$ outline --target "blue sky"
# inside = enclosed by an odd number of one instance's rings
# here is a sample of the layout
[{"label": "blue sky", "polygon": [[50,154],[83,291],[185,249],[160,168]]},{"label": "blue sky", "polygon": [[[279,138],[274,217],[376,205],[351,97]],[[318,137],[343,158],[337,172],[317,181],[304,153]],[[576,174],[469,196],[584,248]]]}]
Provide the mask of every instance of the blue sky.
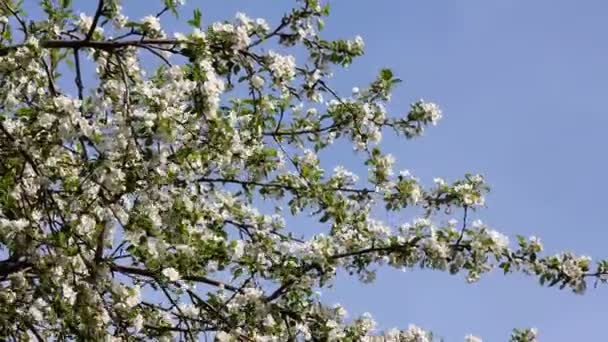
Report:
[{"label": "blue sky", "polygon": [[[333,1],[333,17],[327,26],[341,33],[360,32],[367,42],[367,55],[354,65],[345,81],[353,81],[368,77],[380,66],[390,66],[405,82],[397,91],[391,109],[400,111],[413,99],[420,97],[438,102],[444,109],[445,119],[422,139],[412,142],[387,139],[384,146],[394,150],[401,166],[412,169],[417,176],[428,182],[433,176],[457,177],[467,171],[484,173],[492,187],[487,208],[476,215],[498,229],[510,234],[539,235],[544,242],[548,253],[569,250],[598,257],[607,257],[604,198],[607,159],[602,152],[608,138],[604,132],[608,124],[603,98],[606,94],[608,77],[606,29],[608,24],[605,20],[608,4],[600,1],[395,1],[356,2]],[[461,277],[425,271],[401,272],[381,272],[375,285],[360,285],[351,280],[340,281],[331,296],[356,311],[371,311],[383,326],[402,325],[413,322],[434,330],[449,341],[458,340],[466,333],[478,334],[488,341],[504,341],[511,327],[538,326],[543,341],[601,341],[606,337],[603,327],[608,310],[602,303],[607,299],[607,288],[592,289],[584,296],[538,286],[533,278],[494,274],[471,286],[466,284]]]},{"label": "blue sky", "polygon": [[[518,234],[540,236],[548,253],[569,250],[597,258],[608,257],[605,198],[608,163],[604,148],[607,144],[608,113],[603,102],[608,91],[608,39],[607,2],[596,0],[553,0],[369,1],[333,0],[326,33],[329,37],[351,37],[359,33],[366,41],[367,53],[345,72],[340,72],[332,83],[345,94],[354,86],[363,86],[375,76],[381,67],[391,67],[404,82],[396,90],[390,109],[396,114],[403,114],[412,100],[422,98],[436,102],[444,109],[444,119],[421,139],[410,141],[385,137],[383,147],[397,156],[399,169],[408,168],[428,185],[436,175],[453,180],[467,172],[484,173],[492,188],[487,207],[474,215],[511,236]],[[473,285],[466,284],[463,277],[428,271],[415,270],[406,272],[383,270],[373,285],[362,285],[354,278],[340,277],[333,288],[322,295],[325,301],[343,303],[353,316],[368,311],[374,315],[382,328],[405,327],[413,323],[432,330],[449,341],[458,341],[469,332],[483,337],[485,341],[505,341],[513,327],[538,327],[543,341],[600,341],[605,339],[604,325],[608,312],[608,287],[591,288],[585,296],[540,287],[534,278],[516,275],[504,276],[495,272]],[[188,1],[186,17],[194,6],[201,7],[205,23],[233,17],[237,9],[276,23],[292,1]],[[124,1],[124,6],[152,12],[146,5],[157,1]],[[336,153],[333,160],[350,166],[356,160],[348,154]]]}]

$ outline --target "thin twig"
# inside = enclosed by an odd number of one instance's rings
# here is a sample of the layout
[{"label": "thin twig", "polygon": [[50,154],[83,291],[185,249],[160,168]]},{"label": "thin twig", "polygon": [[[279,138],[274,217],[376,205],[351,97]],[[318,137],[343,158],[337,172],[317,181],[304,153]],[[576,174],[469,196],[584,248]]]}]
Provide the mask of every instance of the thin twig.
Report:
[{"label": "thin twig", "polygon": [[104,0],[99,0],[97,8],[90,28],[85,38],[85,41],[90,41],[93,35],[103,11],[104,4]]}]

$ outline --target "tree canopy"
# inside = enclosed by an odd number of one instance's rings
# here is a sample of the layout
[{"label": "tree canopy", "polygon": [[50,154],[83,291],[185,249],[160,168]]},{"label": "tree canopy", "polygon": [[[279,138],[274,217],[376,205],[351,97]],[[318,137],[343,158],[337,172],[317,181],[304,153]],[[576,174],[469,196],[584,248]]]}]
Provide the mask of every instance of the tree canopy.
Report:
[{"label": "tree canopy", "polygon": [[[331,285],[339,270],[345,270],[364,282],[373,282],[378,267],[425,268],[463,275],[472,283],[491,270],[527,273],[546,286],[558,286],[583,294],[589,282],[606,283],[608,261],[591,262],[591,258],[566,252],[546,257],[539,238],[518,236],[511,239],[480,221],[467,219],[468,214],[484,206],[488,187],[481,175],[469,174],[450,182],[438,177],[429,188],[407,171],[393,172],[394,157],[381,149],[382,134],[394,134],[405,140],[417,138],[443,117],[439,105],[421,100],[393,115],[384,109],[400,79],[385,68],[369,84],[342,95],[331,86],[334,70],[348,66],[365,51],[362,37],[328,40],[321,35],[331,8],[317,0],[294,1],[294,8],[274,23],[238,12],[234,19],[204,25],[201,10],[183,14],[180,0],[150,2],[159,8],[143,18],[126,18],[119,0],[97,0],[94,13],[79,13],[70,0],[41,0],[34,15],[28,15],[20,0],[0,0],[0,337],[4,340],[80,340],[84,341],[197,340],[206,336],[222,341],[364,341],[379,333],[370,314],[346,320],[344,307],[326,305],[316,291]],[[351,146],[367,175],[358,175],[341,166],[327,170],[323,157],[337,142]],[[385,341],[432,342],[432,333],[412,325],[384,332]],[[189,32],[172,32],[161,25],[161,18],[172,15],[190,25]],[[512,341],[537,341],[535,329],[513,330]],[[385,214],[406,211],[412,220],[392,224],[381,219]],[[481,341],[480,337],[465,336],[465,342]]]}]

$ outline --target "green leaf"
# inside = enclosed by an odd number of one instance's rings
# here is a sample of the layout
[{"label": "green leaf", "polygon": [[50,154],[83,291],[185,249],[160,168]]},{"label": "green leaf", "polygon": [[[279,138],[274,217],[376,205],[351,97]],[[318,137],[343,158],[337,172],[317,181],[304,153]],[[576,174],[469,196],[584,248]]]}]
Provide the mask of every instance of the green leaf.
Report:
[{"label": "green leaf", "polygon": [[179,13],[177,11],[176,7],[175,0],[165,0],[165,5],[171,12],[175,17],[179,17]]},{"label": "green leaf", "polygon": [[383,80],[390,81],[393,79],[393,73],[390,69],[386,68],[385,68],[380,71],[380,75]]},{"label": "green leaf", "polygon": [[323,30],[325,26],[325,22],[321,18],[317,18],[317,27],[319,31]]},{"label": "green leaf", "polygon": [[330,6],[331,5],[327,4],[322,7],[321,14],[322,14],[326,16],[330,14]]},{"label": "green leaf", "polygon": [[193,14],[193,18],[187,21],[187,23],[191,26],[195,28],[200,28],[202,24],[202,14],[200,10],[201,9],[196,8],[198,9],[194,9]]}]

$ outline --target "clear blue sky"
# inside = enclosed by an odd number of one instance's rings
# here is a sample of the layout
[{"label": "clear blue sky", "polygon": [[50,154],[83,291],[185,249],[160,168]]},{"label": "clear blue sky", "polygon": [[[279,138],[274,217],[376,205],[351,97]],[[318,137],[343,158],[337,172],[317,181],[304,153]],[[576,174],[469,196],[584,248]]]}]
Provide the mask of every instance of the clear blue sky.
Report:
[{"label": "clear blue sky", "polygon": [[[405,112],[409,102],[420,97],[440,103],[444,111],[444,120],[421,139],[409,142],[386,137],[383,146],[397,156],[399,168],[407,168],[428,184],[436,176],[454,179],[470,171],[484,174],[492,187],[487,209],[475,214],[497,229],[513,236],[517,234],[541,236],[548,253],[569,250],[599,258],[608,257],[605,195],[608,185],[604,180],[608,170],[607,144],[608,112],[604,103],[608,92],[608,2],[599,0],[568,1],[564,0],[359,1],[333,0],[326,34],[332,37],[362,35],[366,42],[366,55],[331,82],[344,92],[355,86],[364,86],[384,66],[390,67],[405,81],[397,90],[389,109],[398,114]],[[373,285],[363,285],[353,278],[343,277],[323,297],[328,303],[341,302],[354,315],[367,311],[373,314],[382,328],[405,327],[412,323],[431,329],[449,341],[461,341],[465,334],[473,333],[489,341],[505,341],[513,327],[538,327],[542,341],[602,341],[606,339],[605,324],[608,314],[608,287],[591,288],[585,296],[540,287],[534,278],[493,273],[474,285],[467,285],[462,276],[419,270],[408,272],[384,270]],[[266,18],[275,24],[291,1],[187,1],[187,17],[193,6],[201,7],[205,23],[233,17],[237,10]],[[141,5],[157,1],[124,1],[124,6],[153,11]],[[347,165],[355,163],[349,154],[335,154],[335,160]]]}]

